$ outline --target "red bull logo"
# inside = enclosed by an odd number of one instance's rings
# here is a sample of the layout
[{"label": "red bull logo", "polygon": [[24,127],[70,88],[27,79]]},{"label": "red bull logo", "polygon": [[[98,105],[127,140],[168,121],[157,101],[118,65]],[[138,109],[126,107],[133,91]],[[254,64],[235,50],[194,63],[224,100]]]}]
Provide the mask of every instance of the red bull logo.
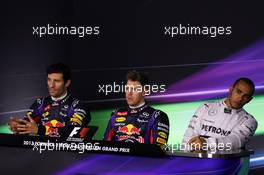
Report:
[{"label": "red bull logo", "polygon": [[57,120],[54,119],[50,121],[45,123],[44,125],[46,126],[53,127],[64,127],[64,124],[60,122]]},{"label": "red bull logo", "polygon": [[59,135],[58,131],[58,127],[64,127],[64,124],[54,119],[55,120],[52,120],[48,122],[47,121],[44,125],[46,128],[46,135],[50,135],[57,136]]},{"label": "red bull logo", "polygon": [[52,136],[59,136],[58,129],[59,128],[55,128],[49,127],[48,129],[47,127],[46,133],[47,135]]},{"label": "red bull logo", "polygon": [[128,124],[128,125],[121,127],[118,128],[118,132],[124,133],[128,135],[140,135],[141,128],[138,128],[136,127],[132,124]]}]

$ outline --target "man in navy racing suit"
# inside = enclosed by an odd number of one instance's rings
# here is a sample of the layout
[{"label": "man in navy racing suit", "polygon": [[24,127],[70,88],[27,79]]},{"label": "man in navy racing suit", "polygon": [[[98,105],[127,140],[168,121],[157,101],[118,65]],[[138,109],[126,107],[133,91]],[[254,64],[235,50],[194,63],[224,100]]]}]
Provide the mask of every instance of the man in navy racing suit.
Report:
[{"label": "man in navy racing suit", "polygon": [[138,91],[137,88],[142,89],[144,85],[148,84],[148,79],[145,74],[135,71],[131,71],[127,74],[126,95],[126,101],[128,106],[115,110],[111,115],[109,122],[104,135],[104,140],[111,141],[119,141],[137,143],[146,143],[151,144],[164,145],[167,143],[169,135],[169,122],[167,114],[159,110],[154,109],[147,104],[144,99],[145,93],[144,91]]},{"label": "man in navy racing suit", "polygon": [[12,117],[8,123],[10,127],[14,134],[32,134],[45,135],[59,137],[66,131],[68,127],[75,126],[87,126],[90,120],[90,115],[89,111],[81,101],[73,97],[67,90],[71,82],[71,72],[69,67],[62,63],[59,63],[51,65],[47,68],[47,81],[49,96],[42,98],[37,99],[31,106],[29,110],[23,119],[19,119]]}]

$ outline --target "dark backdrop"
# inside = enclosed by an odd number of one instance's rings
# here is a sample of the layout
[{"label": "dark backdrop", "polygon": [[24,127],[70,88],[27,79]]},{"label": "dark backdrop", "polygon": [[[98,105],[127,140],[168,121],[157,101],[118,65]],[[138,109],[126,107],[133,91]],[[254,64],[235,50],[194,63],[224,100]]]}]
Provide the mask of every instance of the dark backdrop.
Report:
[{"label": "dark backdrop", "polygon": [[[92,1],[71,0],[67,1],[11,1],[3,3],[0,8],[0,18],[1,22],[0,35],[0,56],[1,60],[0,71],[1,88],[0,93],[0,111],[5,112],[15,110],[26,109],[35,98],[46,94],[46,82],[45,68],[51,63],[62,61],[71,66],[73,70],[73,83],[71,89],[73,93],[89,103],[91,108],[102,108],[114,106],[119,103],[95,102],[99,100],[121,98],[124,94],[111,94],[107,96],[98,93],[98,84],[110,84],[114,81],[119,82],[124,81],[126,72],[134,68],[147,72],[152,80],[158,84],[162,83],[168,85],[184,78],[191,74],[204,68],[207,64],[189,65],[190,64],[215,62],[237,52],[255,42],[263,38],[263,13],[262,6],[254,2],[242,3],[231,3],[227,1],[189,1],[184,3],[177,1],[151,0]],[[100,35],[81,38],[75,36],[45,36],[40,38],[32,34],[34,26],[45,26],[48,24],[53,25],[57,24],[63,26],[100,26]],[[180,23],[184,25],[201,26],[232,26],[232,34],[213,38],[208,36],[182,36],[171,38],[165,35],[164,26],[178,26]]]}]

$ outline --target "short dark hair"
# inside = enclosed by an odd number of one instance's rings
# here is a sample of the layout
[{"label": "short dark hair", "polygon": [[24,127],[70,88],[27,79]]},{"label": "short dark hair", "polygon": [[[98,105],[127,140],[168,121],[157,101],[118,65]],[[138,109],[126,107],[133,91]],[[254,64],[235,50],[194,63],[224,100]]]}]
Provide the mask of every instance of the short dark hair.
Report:
[{"label": "short dark hair", "polygon": [[63,74],[63,78],[65,82],[66,82],[66,81],[71,79],[71,71],[70,67],[69,67],[63,63],[59,62],[60,63],[53,64],[49,66],[48,66],[46,70],[47,74],[57,73],[61,73]]},{"label": "short dark hair", "polygon": [[142,72],[139,72],[135,70],[131,70],[133,71],[129,71],[127,74],[127,80],[136,81],[140,82],[140,83],[142,86],[147,85],[149,84],[149,80],[146,74]]},{"label": "short dark hair", "polygon": [[239,78],[234,82],[233,87],[239,83],[241,81],[245,82],[247,84],[251,87],[252,91],[252,96],[255,92],[255,86],[254,82],[250,79],[245,77],[241,77]]}]

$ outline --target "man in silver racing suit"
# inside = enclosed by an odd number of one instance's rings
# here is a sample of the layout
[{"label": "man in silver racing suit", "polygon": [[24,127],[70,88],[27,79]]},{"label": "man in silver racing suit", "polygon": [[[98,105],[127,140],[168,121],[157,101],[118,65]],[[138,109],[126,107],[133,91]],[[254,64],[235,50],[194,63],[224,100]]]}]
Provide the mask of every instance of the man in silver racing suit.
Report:
[{"label": "man in silver racing suit", "polygon": [[[197,150],[202,150],[210,148],[217,149],[218,147],[222,147],[226,150],[244,148],[245,145],[254,134],[258,124],[254,117],[245,111],[243,107],[246,103],[250,102],[254,93],[255,89],[255,85],[250,79],[242,77],[236,80],[235,82],[229,90],[229,94],[228,98],[217,102],[206,103],[200,106],[195,113],[190,121],[189,125],[184,135],[182,145],[191,145],[191,148]],[[195,148],[193,147],[195,144]]]}]

